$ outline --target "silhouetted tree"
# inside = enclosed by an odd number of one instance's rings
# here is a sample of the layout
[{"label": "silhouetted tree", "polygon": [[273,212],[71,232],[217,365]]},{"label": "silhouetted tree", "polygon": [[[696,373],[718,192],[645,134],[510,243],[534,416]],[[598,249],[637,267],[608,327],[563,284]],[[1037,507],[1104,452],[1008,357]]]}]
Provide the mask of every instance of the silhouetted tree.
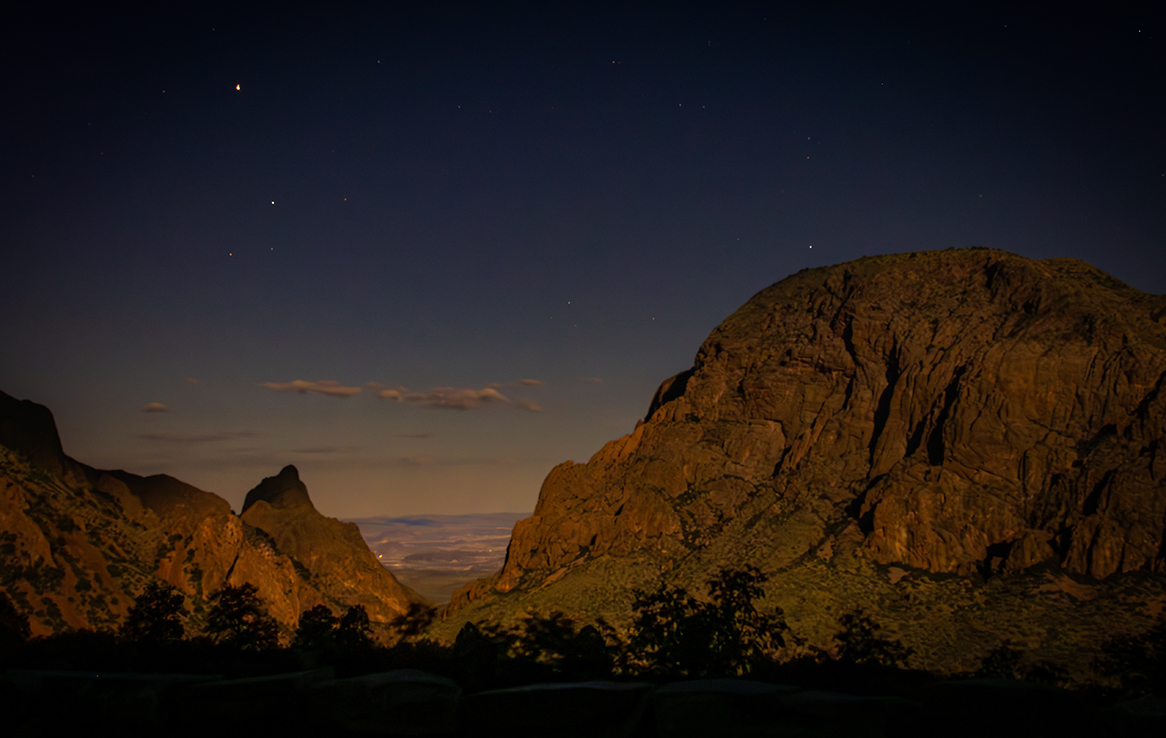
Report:
[{"label": "silhouetted tree", "polygon": [[454,661],[460,672],[458,680],[467,691],[472,691],[493,685],[496,676],[499,657],[504,652],[498,643],[474,623],[466,622],[458,632],[453,648]]},{"label": "silhouetted tree", "polygon": [[548,617],[532,617],[525,622],[519,648],[548,666],[552,672],[581,680],[601,678],[611,674],[613,667],[612,651],[608,649],[606,640],[595,625],[587,625],[577,629],[575,621],[557,610]]},{"label": "silhouetted tree", "polygon": [[120,629],[120,635],[124,638],[154,644],[181,640],[185,635],[185,596],[178,589],[160,580],[151,580],[135,601]]},{"label": "silhouetted tree", "polygon": [[31,631],[27,615],[18,611],[5,592],[0,592],[0,642],[18,642],[26,640],[30,637]]},{"label": "silhouetted tree", "polygon": [[1009,679],[1018,680],[1023,678],[1023,671],[1020,664],[1022,652],[1007,645],[1001,645],[991,651],[983,658],[975,676],[982,678],[1003,679]]},{"label": "silhouetted tree", "polygon": [[337,626],[335,635],[337,644],[346,648],[366,648],[372,646],[373,642],[370,619],[363,605],[358,604],[349,607],[341,618]]},{"label": "silhouetted tree", "polygon": [[838,660],[844,663],[860,665],[878,665],[903,668],[913,651],[897,640],[889,639],[879,635],[880,628],[870,615],[859,609],[842,615],[839,622],[842,629],[836,637],[839,644]]},{"label": "silhouetted tree", "polygon": [[437,613],[437,609],[415,602],[410,604],[406,612],[399,615],[390,622],[389,627],[396,642],[416,638],[431,624]]},{"label": "silhouetted tree", "polygon": [[339,620],[326,605],[319,604],[311,609],[302,613],[291,645],[297,648],[316,649],[327,648],[335,643],[335,629]]},{"label": "silhouetted tree", "polygon": [[1103,656],[1097,664],[1102,674],[1116,678],[1127,692],[1134,694],[1152,693],[1166,696],[1166,617],[1160,615],[1155,624],[1145,632],[1137,635],[1120,637],[1109,640],[1102,646]]},{"label": "silhouetted tree", "polygon": [[708,582],[708,600],[699,600],[680,588],[663,586],[651,593],[636,590],[633,605],[635,616],[628,643],[632,670],[671,676],[732,676],[747,673],[785,646],[785,637],[789,630],[780,607],[765,614],[756,608],[755,601],[764,596],[762,585],[768,578],[756,567],[747,566],[743,570],[721,569]]},{"label": "silhouetted tree", "polygon": [[259,650],[278,646],[278,624],[267,612],[258,596],[256,587],[250,583],[245,583],[238,587],[228,586],[220,590],[208,612],[206,631],[216,643],[245,650]]}]

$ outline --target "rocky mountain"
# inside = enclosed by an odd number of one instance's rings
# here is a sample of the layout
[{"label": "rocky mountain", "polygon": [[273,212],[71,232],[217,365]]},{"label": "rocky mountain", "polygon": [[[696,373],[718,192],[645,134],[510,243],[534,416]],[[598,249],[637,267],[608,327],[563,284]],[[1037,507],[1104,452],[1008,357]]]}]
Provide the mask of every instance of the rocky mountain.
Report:
[{"label": "rocky mountain", "polygon": [[33,634],[48,634],[67,629],[116,628],[147,581],[156,577],[187,593],[195,622],[201,617],[208,599],[226,585],[254,584],[270,612],[286,630],[293,629],[302,611],[322,602],[339,611],[353,604],[363,604],[373,621],[388,621],[421,599],[380,567],[354,527],[323,516],[314,509],[294,467],[287,467],[276,477],[267,479],[248,495],[245,513],[237,517],[224,499],[164,475],[143,477],[121,471],[100,471],[65,456],[49,409],[0,394],[0,589],[29,619]]},{"label": "rocky mountain", "polygon": [[420,597],[402,585],[381,563],[365,542],[356,524],[327,517],[315,510],[294,466],[286,466],[277,477],[267,478],[247,494],[240,518],[244,524],[253,526],[269,534],[280,551],[288,555],[310,572],[313,585],[345,603],[363,605],[373,621],[388,621],[407,610],[410,604],[420,601]]},{"label": "rocky mountain", "polygon": [[838,612],[865,606],[916,649],[917,665],[956,668],[1002,642],[1027,645],[1054,659],[1093,649],[1106,634],[1144,626],[1162,603],[1166,545],[1166,297],[1141,293],[1083,262],[1067,259],[1032,260],[995,250],[973,249],[876,257],[800,272],[760,292],[714,330],[698,351],[693,367],[663,382],[634,433],[607,444],[585,464],[563,463],[547,475],[533,516],[517,523],[502,571],[457,592],[445,616],[450,624],[531,609],[555,609],[617,619],[628,607],[627,589],[663,581],[697,587],[716,566],[754,564],[772,576],[773,602],[783,606],[794,628],[826,645]]}]

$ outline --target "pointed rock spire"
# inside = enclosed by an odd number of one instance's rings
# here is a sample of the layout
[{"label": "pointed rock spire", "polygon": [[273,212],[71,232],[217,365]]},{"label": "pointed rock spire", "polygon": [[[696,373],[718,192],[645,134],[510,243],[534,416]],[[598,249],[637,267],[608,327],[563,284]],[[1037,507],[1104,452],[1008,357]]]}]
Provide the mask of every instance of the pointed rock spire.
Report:
[{"label": "pointed rock spire", "polygon": [[243,513],[258,501],[262,500],[275,507],[280,507],[284,508],[302,506],[307,506],[314,509],[306,487],[300,480],[297,469],[291,464],[283,468],[278,475],[266,478],[246,495],[243,509]]}]

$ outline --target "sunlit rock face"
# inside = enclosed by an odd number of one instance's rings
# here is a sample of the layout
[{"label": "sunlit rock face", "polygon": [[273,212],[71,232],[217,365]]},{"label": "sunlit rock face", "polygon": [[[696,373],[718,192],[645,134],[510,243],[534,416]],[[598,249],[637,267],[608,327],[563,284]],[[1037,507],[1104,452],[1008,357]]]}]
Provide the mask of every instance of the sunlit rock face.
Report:
[{"label": "sunlit rock face", "polygon": [[421,599],[401,585],[378,564],[354,527],[323,516],[315,510],[293,466],[265,481],[248,496],[246,514],[237,517],[224,499],[165,475],[143,477],[121,471],[105,472],[82,465],[63,453],[51,413],[45,407],[0,395],[0,589],[29,620],[33,634],[44,635],[68,629],[115,629],[146,582],[157,577],[186,593],[195,628],[208,600],[223,587],[251,582],[285,632],[294,628],[302,611],[323,603],[337,611],[362,603],[373,621],[388,621]]},{"label": "sunlit rock face", "polygon": [[410,604],[421,601],[420,596],[400,584],[390,572],[383,567],[364,541],[356,524],[327,517],[315,510],[294,466],[287,466],[275,477],[267,478],[247,495],[241,517],[242,522],[268,533],[280,551],[292,557],[310,573],[311,582],[335,600],[364,606],[373,621],[388,621],[408,610]]},{"label": "sunlit rock face", "polygon": [[1133,570],[1163,570],[1166,511],[1166,297],[1143,294],[1083,262],[1067,259],[1031,260],[999,251],[976,249],[876,257],[798,273],[760,292],[716,328],[700,348],[692,368],[664,382],[635,433],[608,444],[585,464],[560,464],[546,477],[534,516],[517,524],[502,571],[455,594],[453,609],[489,593],[542,587],[594,557],[649,553],[657,560],[690,558],[715,549],[719,564],[755,563],[774,571],[810,555],[825,560],[842,553],[937,573],[1010,573],[1044,562],[1095,579]]}]

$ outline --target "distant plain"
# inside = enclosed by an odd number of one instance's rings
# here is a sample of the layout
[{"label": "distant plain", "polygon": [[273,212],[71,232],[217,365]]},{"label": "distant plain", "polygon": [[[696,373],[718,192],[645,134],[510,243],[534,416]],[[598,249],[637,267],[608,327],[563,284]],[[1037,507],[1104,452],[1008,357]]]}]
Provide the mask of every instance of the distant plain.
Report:
[{"label": "distant plain", "polygon": [[425,515],[394,517],[367,517],[347,521],[357,524],[365,541],[378,558],[402,583],[438,604],[447,602],[454,591],[464,584],[493,573],[502,567],[512,530],[516,521],[528,517],[531,513],[487,513],[458,515]]}]

